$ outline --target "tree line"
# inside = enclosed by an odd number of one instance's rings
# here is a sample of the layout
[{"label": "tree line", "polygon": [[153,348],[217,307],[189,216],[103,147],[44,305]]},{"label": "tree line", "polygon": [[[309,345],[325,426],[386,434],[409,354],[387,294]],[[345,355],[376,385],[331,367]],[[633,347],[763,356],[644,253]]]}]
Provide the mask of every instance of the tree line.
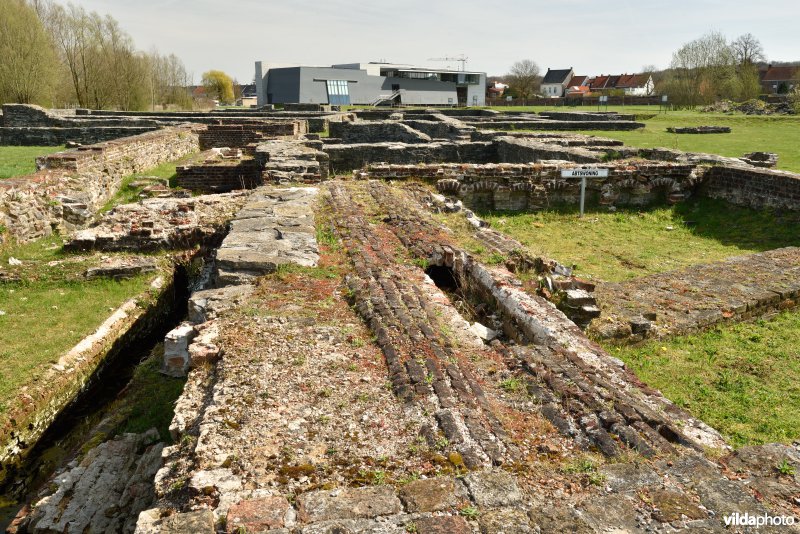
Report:
[{"label": "tree line", "polygon": [[[762,45],[756,37],[749,33],[740,36],[730,42],[722,33],[713,31],[681,46],[673,55],[669,68],[660,71],[653,65],[643,66],[642,73],[650,73],[656,83],[656,93],[667,94],[673,106],[689,108],[712,103],[719,100],[743,101],[756,98],[763,92],[760,81],[759,68],[766,65],[766,56]],[[508,95],[524,99],[538,96],[542,79],[538,65],[533,60],[521,60],[513,64],[509,72],[503,76],[490,77],[489,80],[501,81],[509,85]],[[800,68],[796,84],[800,87]],[[795,88],[795,97],[800,99]]]},{"label": "tree line", "polygon": [[137,50],[132,39],[110,15],[102,16],[69,3],[66,7],[51,0],[2,0],[3,7],[0,11],[0,103],[9,102],[37,104],[47,107],[83,107],[97,109],[141,110],[172,107],[191,108],[192,99],[186,88],[192,81],[182,61],[175,54],[163,55],[155,50],[148,52]]}]

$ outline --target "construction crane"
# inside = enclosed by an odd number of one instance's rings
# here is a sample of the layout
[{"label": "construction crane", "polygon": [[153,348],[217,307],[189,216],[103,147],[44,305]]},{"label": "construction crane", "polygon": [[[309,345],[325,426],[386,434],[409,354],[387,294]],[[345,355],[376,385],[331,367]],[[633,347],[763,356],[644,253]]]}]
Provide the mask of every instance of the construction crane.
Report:
[{"label": "construction crane", "polygon": [[468,59],[463,53],[457,57],[428,58],[428,61],[448,61],[446,62],[454,61],[462,63],[459,70],[463,72],[465,69],[466,63]]}]

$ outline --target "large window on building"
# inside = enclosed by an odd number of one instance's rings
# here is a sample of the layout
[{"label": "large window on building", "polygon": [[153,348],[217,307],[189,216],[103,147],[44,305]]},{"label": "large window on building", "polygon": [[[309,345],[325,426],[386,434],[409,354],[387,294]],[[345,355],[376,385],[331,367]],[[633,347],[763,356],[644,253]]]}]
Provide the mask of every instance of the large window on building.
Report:
[{"label": "large window on building", "polygon": [[327,85],[328,99],[329,104],[334,105],[350,105],[350,100],[348,82],[345,80],[326,80]]}]

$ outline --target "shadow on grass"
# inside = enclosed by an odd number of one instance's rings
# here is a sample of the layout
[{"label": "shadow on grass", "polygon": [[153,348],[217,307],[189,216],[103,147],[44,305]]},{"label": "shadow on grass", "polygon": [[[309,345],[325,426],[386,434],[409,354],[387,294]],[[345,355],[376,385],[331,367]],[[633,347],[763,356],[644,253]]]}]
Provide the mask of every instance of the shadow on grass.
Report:
[{"label": "shadow on grass", "polygon": [[[617,219],[654,212],[658,210],[671,210],[671,220],[676,227],[684,227],[692,234],[698,237],[714,240],[724,245],[759,251],[765,251],[788,246],[800,246],[800,212],[793,212],[785,210],[756,210],[731,204],[725,201],[703,197],[697,197],[671,206],[665,203],[658,203],[639,208],[633,207],[620,207],[611,213],[607,207],[592,203],[586,206],[584,217],[588,220],[594,217],[608,217],[612,215]],[[577,206],[566,204],[559,204],[550,206],[542,212],[564,217],[574,216],[578,222],[579,210]],[[518,215],[531,212],[479,209],[473,210],[481,218]]]},{"label": "shadow on grass", "polygon": [[674,223],[684,225],[696,236],[713,239],[724,245],[731,245],[746,249],[765,251],[788,246],[800,246],[800,212],[791,212],[784,210],[757,210],[736,206],[721,200],[700,197],[677,204],[672,208]]}]

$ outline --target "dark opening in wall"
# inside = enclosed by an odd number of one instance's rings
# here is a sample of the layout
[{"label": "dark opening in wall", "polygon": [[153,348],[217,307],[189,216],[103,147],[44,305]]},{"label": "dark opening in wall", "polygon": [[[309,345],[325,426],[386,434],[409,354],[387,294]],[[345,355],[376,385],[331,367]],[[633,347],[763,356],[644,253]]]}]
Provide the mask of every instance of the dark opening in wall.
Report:
[{"label": "dark opening in wall", "polygon": [[445,266],[433,265],[427,268],[425,272],[432,280],[437,287],[448,293],[452,293],[457,291],[460,289],[460,285],[451,268]]}]

